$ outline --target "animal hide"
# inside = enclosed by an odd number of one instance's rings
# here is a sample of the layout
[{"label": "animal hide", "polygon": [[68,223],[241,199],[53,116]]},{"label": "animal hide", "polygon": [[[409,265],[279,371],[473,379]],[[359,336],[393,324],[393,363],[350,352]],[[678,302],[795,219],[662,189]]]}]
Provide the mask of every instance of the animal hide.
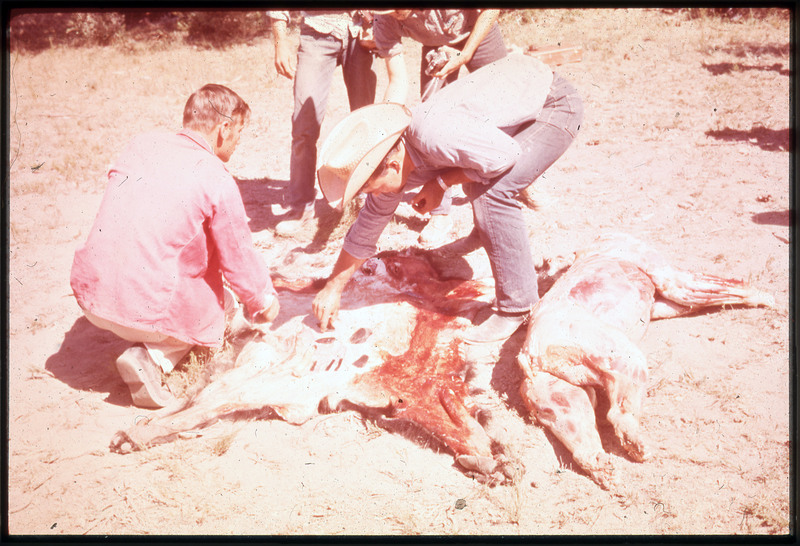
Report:
[{"label": "animal hide", "polygon": [[[244,346],[233,368],[215,377],[208,386],[176,408],[167,408],[113,436],[111,450],[126,453],[173,440],[187,432],[197,432],[221,419],[278,418],[299,426],[322,412],[354,410],[392,430],[408,425],[427,434],[454,456],[457,467],[465,473],[493,484],[508,478],[501,445],[491,439],[477,418],[479,412],[466,379],[467,368],[458,333],[470,324],[477,311],[491,303],[495,291],[491,282],[442,278],[421,251],[385,253],[367,261],[353,277],[344,294],[335,330],[321,334],[309,311],[320,282],[275,278],[282,306],[278,319],[260,338]],[[705,307],[729,304],[772,305],[772,298],[737,281],[675,270],[661,255],[631,236],[613,235],[602,238],[577,255],[570,267],[550,264],[549,269],[538,272],[540,290],[549,289],[532,311],[525,341],[517,360],[525,375],[520,391],[525,405],[540,424],[551,431],[572,453],[575,461],[599,484],[607,489],[613,484],[613,464],[602,448],[594,414],[595,391],[605,393],[611,402],[607,416],[626,452],[636,462],[646,459],[646,450],[637,426],[647,378],[646,358],[636,346],[651,320],[681,315]]]},{"label": "animal hide", "polygon": [[429,435],[453,455],[459,468],[468,474],[492,482],[504,479],[501,456],[493,451],[493,443],[476,418],[477,408],[470,402],[469,389],[464,379],[467,366],[459,349],[458,331],[471,324],[472,315],[491,301],[494,292],[491,282],[442,279],[422,255],[386,253],[367,261],[353,277],[344,294],[335,329],[321,334],[309,312],[320,283],[274,279],[283,308],[272,331],[243,347],[234,368],[214,378],[208,386],[178,408],[166,408],[148,420],[142,420],[128,430],[117,433],[111,443],[112,450],[123,453],[174,440],[186,432],[201,430],[220,419],[279,418],[299,426],[321,412],[356,410],[392,429],[404,422]]}]

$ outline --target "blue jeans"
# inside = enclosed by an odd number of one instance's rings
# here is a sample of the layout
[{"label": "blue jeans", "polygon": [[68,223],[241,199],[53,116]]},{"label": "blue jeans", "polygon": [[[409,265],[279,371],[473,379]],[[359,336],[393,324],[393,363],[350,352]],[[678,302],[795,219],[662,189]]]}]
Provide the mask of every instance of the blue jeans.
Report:
[{"label": "blue jeans", "polygon": [[359,44],[358,39],[350,36],[343,42],[333,36],[319,33],[307,25],[302,25],[294,84],[294,110],[292,118],[292,144],[290,166],[290,179],[284,201],[285,206],[301,207],[314,201],[316,177],[317,145],[335,69],[340,64],[351,110],[374,103],[377,77],[372,69],[373,56],[371,52]]},{"label": "blue jeans", "polygon": [[465,193],[472,203],[474,220],[480,240],[488,255],[496,285],[496,300],[498,311],[508,313],[519,313],[527,311],[538,301],[538,288],[527,229],[520,204],[516,199],[517,194],[530,185],[564,153],[576,136],[583,118],[583,102],[572,85],[556,73],[550,91],[543,108],[537,119],[511,132],[522,148],[524,153],[511,169],[488,184],[472,183],[462,185]]},{"label": "blue jeans", "polygon": [[[497,23],[495,23],[476,49],[471,60],[464,66],[471,72],[506,56],[507,51],[502,34]],[[437,48],[430,46],[423,46],[421,56],[420,81],[420,93],[423,94],[432,77],[425,74],[426,64],[425,57],[429,51]],[[432,211],[430,215],[445,215],[449,214],[452,198],[452,189],[447,189],[444,194],[441,203]],[[456,80],[459,72],[457,71],[450,74],[445,80],[445,85]],[[454,47],[461,51],[466,43],[466,38],[463,43]]]}]

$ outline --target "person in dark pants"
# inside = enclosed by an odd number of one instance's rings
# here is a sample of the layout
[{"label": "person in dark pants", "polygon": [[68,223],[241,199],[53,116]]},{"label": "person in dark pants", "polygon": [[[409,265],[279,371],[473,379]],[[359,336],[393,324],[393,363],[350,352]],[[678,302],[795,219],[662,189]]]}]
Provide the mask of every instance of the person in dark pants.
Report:
[{"label": "person in dark pants", "polygon": [[278,74],[294,80],[294,109],[292,117],[292,139],[289,183],[282,203],[273,208],[282,217],[275,229],[279,234],[290,235],[300,230],[313,217],[316,181],[317,145],[335,69],[341,64],[351,110],[373,103],[375,99],[377,77],[372,69],[373,56],[370,50],[361,43],[363,17],[359,12],[315,10],[314,12],[304,12],[300,30],[300,41],[296,56],[288,44],[287,29],[289,18],[289,11],[271,11],[266,13],[271,18],[275,52],[275,68]]}]

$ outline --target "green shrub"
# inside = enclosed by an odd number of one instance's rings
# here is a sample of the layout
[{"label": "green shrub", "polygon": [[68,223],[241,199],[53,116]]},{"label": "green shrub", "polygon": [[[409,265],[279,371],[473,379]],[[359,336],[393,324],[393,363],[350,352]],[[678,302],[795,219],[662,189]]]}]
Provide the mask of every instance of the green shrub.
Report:
[{"label": "green shrub", "polygon": [[205,11],[191,12],[184,14],[183,24],[185,24],[186,33],[185,42],[195,45],[209,47],[222,47],[251,42],[254,39],[266,36],[269,31],[269,22],[264,12],[240,11],[227,11]]},{"label": "green shrub", "polygon": [[182,41],[201,47],[216,48],[246,43],[269,34],[269,21],[264,11],[229,10],[221,11],[184,11],[129,9],[124,10],[80,11],[32,10],[14,10],[9,14],[8,35],[9,48],[13,51],[37,52],[56,46],[80,47],[130,43],[135,42],[167,43],[173,41]]}]

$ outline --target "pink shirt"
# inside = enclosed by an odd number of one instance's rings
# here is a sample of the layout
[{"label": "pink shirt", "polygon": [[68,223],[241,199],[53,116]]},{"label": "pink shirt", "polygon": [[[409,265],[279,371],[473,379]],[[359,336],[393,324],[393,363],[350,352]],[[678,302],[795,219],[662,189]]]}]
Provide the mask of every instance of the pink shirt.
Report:
[{"label": "pink shirt", "polygon": [[224,331],[223,275],[250,315],[263,310],[268,296],[275,293],[265,262],[255,250],[240,193],[234,179],[201,135],[188,129],[177,134],[147,133],[133,139],[108,173],[109,181],[99,211],[87,240],[75,253],[71,275],[71,287],[80,306],[98,316],[125,326],[162,333],[190,343],[211,346],[221,343]]}]

